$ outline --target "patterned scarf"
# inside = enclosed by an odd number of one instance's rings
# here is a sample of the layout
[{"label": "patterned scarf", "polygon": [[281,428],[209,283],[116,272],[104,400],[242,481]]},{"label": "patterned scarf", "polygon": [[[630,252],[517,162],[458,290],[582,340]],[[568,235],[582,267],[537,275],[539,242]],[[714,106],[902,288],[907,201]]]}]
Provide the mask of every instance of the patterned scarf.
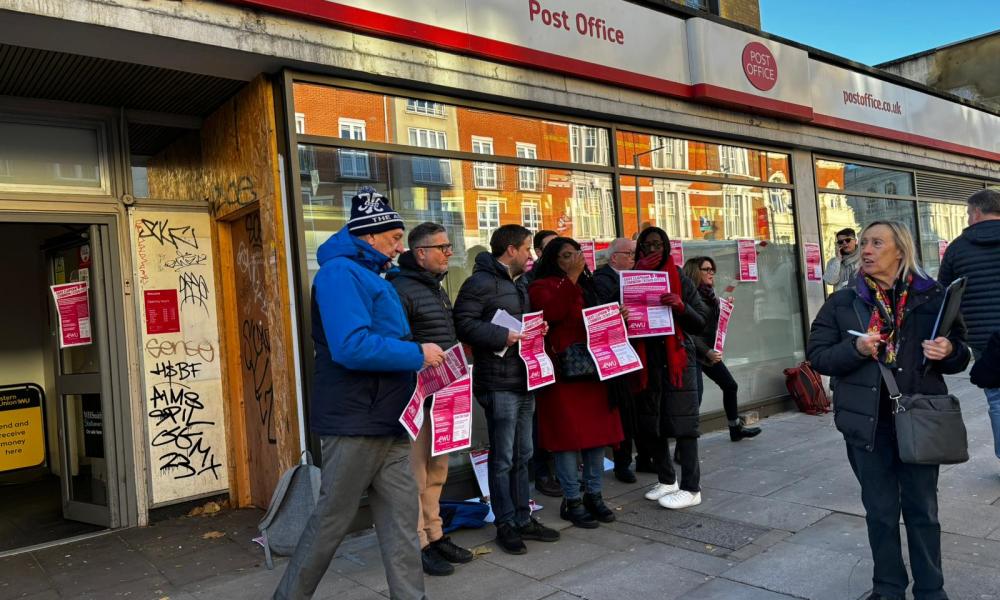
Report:
[{"label": "patterned scarf", "polygon": [[[884,361],[887,366],[895,363],[897,351],[897,335],[906,314],[905,309],[914,275],[908,274],[902,287],[898,292],[898,296],[894,307],[886,290],[881,289],[874,279],[864,274],[864,281],[872,292],[876,305],[871,317],[866,333],[872,336],[877,335],[885,342]],[[873,355],[873,359],[878,359],[877,355]]]}]

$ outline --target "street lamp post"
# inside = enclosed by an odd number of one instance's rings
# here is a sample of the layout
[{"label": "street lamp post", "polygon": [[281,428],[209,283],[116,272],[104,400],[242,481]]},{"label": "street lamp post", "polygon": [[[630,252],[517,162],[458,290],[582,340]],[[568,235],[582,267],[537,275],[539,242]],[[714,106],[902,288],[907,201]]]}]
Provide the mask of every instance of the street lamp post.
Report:
[{"label": "street lamp post", "polygon": [[644,155],[652,153],[663,149],[667,147],[666,145],[661,145],[642,152],[636,153],[633,156],[633,167],[636,172],[634,176],[635,180],[635,185],[637,225],[637,233],[641,224],[641,214],[640,191],[640,178],[639,173],[640,167],[639,158]]}]

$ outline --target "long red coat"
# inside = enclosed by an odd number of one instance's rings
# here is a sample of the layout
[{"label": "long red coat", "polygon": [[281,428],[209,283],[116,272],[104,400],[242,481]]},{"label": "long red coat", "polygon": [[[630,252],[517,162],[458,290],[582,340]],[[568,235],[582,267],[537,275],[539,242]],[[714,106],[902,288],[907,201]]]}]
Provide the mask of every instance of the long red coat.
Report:
[{"label": "long red coat", "polygon": [[[618,409],[609,407],[607,385],[601,382],[564,382],[558,381],[535,391],[540,445],[550,451],[565,451],[617,445],[624,437]],[[551,356],[578,342],[587,342],[582,312],[584,302],[582,289],[565,277],[547,277],[533,282],[528,289],[533,310],[542,310],[549,327],[547,338],[547,348]]]}]

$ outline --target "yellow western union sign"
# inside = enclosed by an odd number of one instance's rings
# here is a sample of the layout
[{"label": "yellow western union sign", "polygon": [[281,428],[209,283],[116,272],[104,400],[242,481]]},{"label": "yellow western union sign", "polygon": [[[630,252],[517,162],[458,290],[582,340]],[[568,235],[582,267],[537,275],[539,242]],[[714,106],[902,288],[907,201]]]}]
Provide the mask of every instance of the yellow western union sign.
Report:
[{"label": "yellow western union sign", "polygon": [[44,463],[45,456],[44,424],[40,390],[32,386],[14,388],[10,387],[0,388],[0,472],[35,466]]}]

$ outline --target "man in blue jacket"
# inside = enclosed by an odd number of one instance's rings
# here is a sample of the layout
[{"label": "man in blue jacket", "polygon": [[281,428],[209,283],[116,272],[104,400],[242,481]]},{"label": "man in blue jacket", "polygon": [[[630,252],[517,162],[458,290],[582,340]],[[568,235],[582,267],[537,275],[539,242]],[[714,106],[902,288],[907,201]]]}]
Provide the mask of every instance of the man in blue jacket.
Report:
[{"label": "man in blue jacket", "polygon": [[328,568],[366,493],[372,510],[391,597],[395,599],[418,600],[425,598],[420,552],[417,536],[418,496],[409,461],[410,444],[398,419],[415,387],[417,369],[441,363],[445,354],[437,344],[413,342],[406,316],[394,287],[380,276],[402,250],[403,222],[384,197],[368,186],[352,199],[351,217],[346,226],[321,245],[317,254],[320,266],[312,288],[312,333],[315,349],[315,378],[310,409],[311,429],[320,436],[323,461],[321,495],[273,598],[280,599],[310,598]]},{"label": "man in blue jacket", "polygon": [[[941,284],[946,286],[956,279],[963,276],[968,278],[966,290],[962,300],[961,311],[968,328],[968,342],[977,360],[985,349],[991,333],[1000,330],[1000,309],[997,305],[997,297],[1000,292],[1000,191],[985,189],[970,196],[967,200],[968,227],[948,246],[940,266],[938,277]],[[1000,459],[1000,388],[985,388],[994,441],[995,455]]]}]

